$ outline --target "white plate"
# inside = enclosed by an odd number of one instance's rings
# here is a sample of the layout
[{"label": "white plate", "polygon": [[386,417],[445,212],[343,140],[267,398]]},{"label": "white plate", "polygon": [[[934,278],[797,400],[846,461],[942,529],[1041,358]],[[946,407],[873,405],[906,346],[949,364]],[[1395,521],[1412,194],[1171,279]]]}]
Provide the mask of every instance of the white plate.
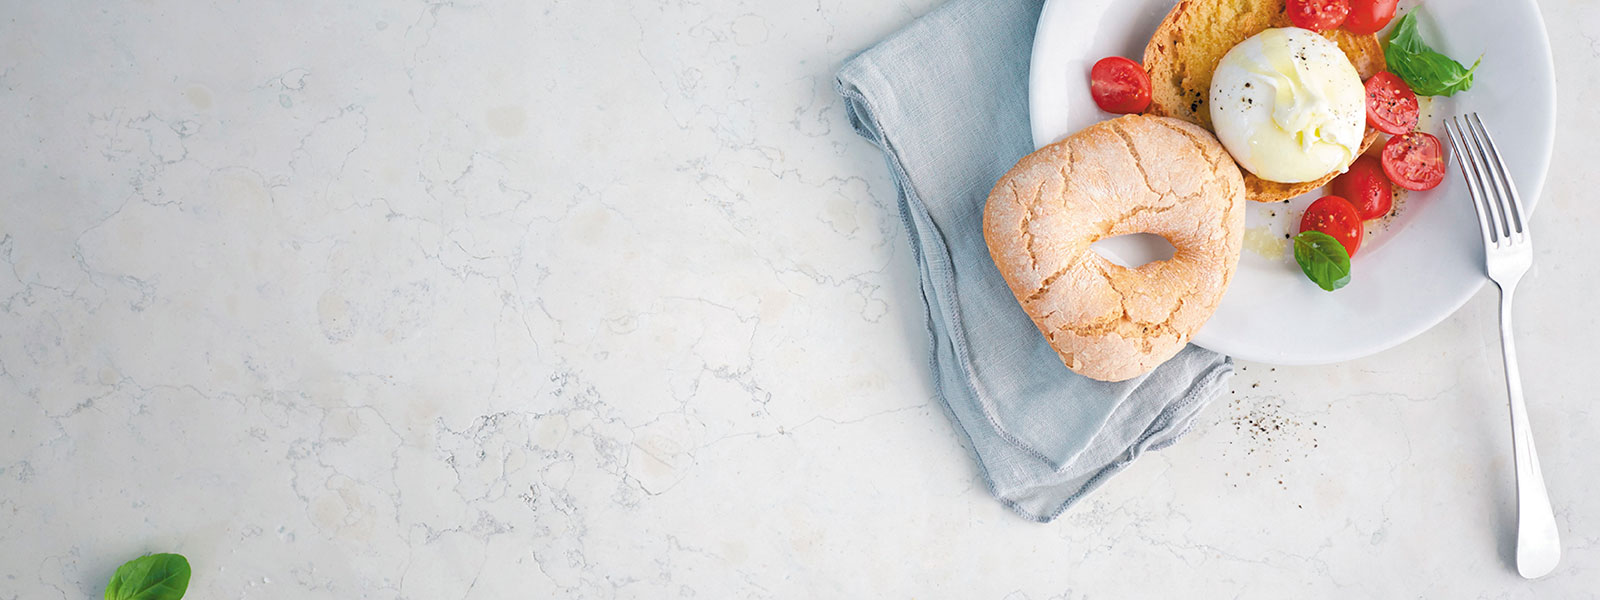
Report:
[{"label": "white plate", "polygon": [[[1323,292],[1302,275],[1289,253],[1282,257],[1248,247],[1220,307],[1194,339],[1196,344],[1243,359],[1278,364],[1318,364],[1358,358],[1395,346],[1432,327],[1465,303],[1485,283],[1483,252],[1472,207],[1451,156],[1445,183],[1429,192],[1410,193],[1392,221],[1369,228],[1367,239],[1353,261],[1351,284],[1335,293]],[[1480,54],[1485,57],[1472,89],[1450,98],[1436,98],[1430,110],[1424,110],[1423,129],[1443,139],[1442,118],[1476,110],[1489,126],[1530,211],[1539,198],[1550,157],[1554,133],[1555,89],[1551,52],[1540,13],[1533,0],[1428,0],[1419,24],[1425,42],[1467,65]],[[1039,148],[1111,115],[1097,110],[1088,91],[1088,72],[1095,61],[1114,54],[1141,60],[1145,43],[1173,4],[1174,0],[1049,0],[1042,11],[1034,44],[1030,78],[1030,106],[1034,144]],[[1319,195],[1314,192],[1288,203],[1257,204],[1248,208],[1249,247],[1259,247],[1262,240],[1284,242],[1304,206]],[[1414,1],[1401,1],[1402,14],[1418,4]]]}]

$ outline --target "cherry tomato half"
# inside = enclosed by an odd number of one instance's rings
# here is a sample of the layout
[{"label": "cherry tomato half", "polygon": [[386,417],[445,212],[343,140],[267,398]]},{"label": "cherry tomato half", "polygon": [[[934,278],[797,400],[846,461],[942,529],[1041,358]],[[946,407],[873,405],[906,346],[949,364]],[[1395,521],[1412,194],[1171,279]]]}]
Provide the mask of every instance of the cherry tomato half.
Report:
[{"label": "cherry tomato half", "polygon": [[1114,56],[1101,59],[1091,68],[1091,95],[1098,106],[1107,112],[1127,114],[1142,112],[1151,102],[1151,84],[1148,75],[1138,63],[1123,57]]},{"label": "cherry tomato half", "polygon": [[1376,33],[1388,25],[1395,15],[1398,0],[1350,0],[1350,11],[1343,25],[1344,29],[1354,34],[1365,35]]},{"label": "cherry tomato half", "polygon": [[1419,102],[1416,95],[1405,81],[1393,73],[1381,70],[1365,83],[1367,123],[1376,129],[1392,135],[1402,135],[1415,128],[1419,119]]},{"label": "cherry tomato half", "polygon": [[1393,196],[1392,184],[1385,173],[1378,159],[1364,154],[1355,160],[1346,172],[1333,179],[1331,192],[1335,195],[1347,199],[1356,209],[1361,219],[1370,220],[1385,216],[1392,208]]},{"label": "cherry tomato half", "polygon": [[1348,0],[1287,0],[1287,16],[1293,26],[1319,32],[1338,28],[1350,12],[1350,6]]},{"label": "cherry tomato half", "polygon": [[1353,258],[1361,244],[1363,235],[1363,223],[1355,208],[1347,199],[1337,196],[1325,196],[1312,203],[1303,214],[1300,226],[1300,232],[1315,230],[1326,234],[1336,239]]},{"label": "cherry tomato half", "polygon": [[1432,189],[1442,182],[1446,168],[1441,141],[1433,135],[1419,131],[1393,137],[1386,143],[1382,153],[1382,166],[1389,179],[1402,188],[1419,191]]}]

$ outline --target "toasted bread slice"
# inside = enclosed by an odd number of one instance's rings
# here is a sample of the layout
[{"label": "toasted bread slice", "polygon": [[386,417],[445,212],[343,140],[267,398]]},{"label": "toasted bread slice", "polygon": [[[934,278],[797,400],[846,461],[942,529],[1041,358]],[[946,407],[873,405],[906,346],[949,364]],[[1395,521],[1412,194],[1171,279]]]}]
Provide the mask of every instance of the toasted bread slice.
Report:
[{"label": "toasted bread slice", "polygon": [[[1143,57],[1143,64],[1152,81],[1152,102],[1146,114],[1179,118],[1213,130],[1207,103],[1213,71],[1223,55],[1240,42],[1268,28],[1289,26],[1284,0],[1181,0],[1168,14],[1149,41]],[[1364,81],[1385,67],[1382,47],[1376,35],[1356,35],[1343,30],[1331,30],[1322,34],[1339,45]],[[1260,202],[1285,200],[1324,186],[1337,175],[1337,170],[1316,181],[1293,184],[1265,181],[1246,171],[1244,175],[1248,199]],[[1377,131],[1368,127],[1361,148],[1362,153],[1377,140]]]}]

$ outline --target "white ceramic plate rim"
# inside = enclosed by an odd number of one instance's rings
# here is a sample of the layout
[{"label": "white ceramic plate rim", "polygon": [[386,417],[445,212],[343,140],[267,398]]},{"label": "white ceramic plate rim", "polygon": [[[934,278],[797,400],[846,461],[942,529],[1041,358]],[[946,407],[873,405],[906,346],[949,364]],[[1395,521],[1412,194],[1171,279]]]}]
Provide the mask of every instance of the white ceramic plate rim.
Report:
[{"label": "white ceramic plate rim", "polygon": [[[1392,296],[1396,290],[1366,290],[1351,295],[1359,280],[1340,292],[1313,295],[1297,289],[1294,302],[1312,336],[1316,318],[1360,320],[1360,313],[1339,303],[1344,299],[1357,300],[1363,310],[1404,309],[1410,312],[1383,315],[1382,326],[1368,327],[1333,344],[1290,342],[1291,336],[1262,336],[1241,319],[1253,309],[1284,310],[1269,301],[1242,297],[1246,292],[1244,260],[1216,315],[1194,338],[1194,343],[1241,359],[1276,364],[1321,364],[1363,357],[1395,346],[1428,330],[1464,305],[1484,284],[1481,243],[1470,221],[1462,220],[1472,212],[1452,156],[1447,180],[1425,201],[1405,223],[1422,220],[1424,227],[1404,227],[1372,249],[1364,245],[1356,266],[1375,270],[1372,279],[1390,278],[1391,288],[1410,277],[1426,283],[1418,296],[1397,296],[1382,304],[1358,296]],[[1049,144],[1091,122],[1112,117],[1091,108],[1090,115],[1069,112],[1071,103],[1088,104],[1087,72],[1094,59],[1113,54],[1139,59],[1145,40],[1175,0],[1048,0],[1041,14],[1033,47],[1029,89],[1031,125],[1035,148]],[[1514,55],[1498,58],[1524,70],[1527,81],[1517,86],[1518,108],[1534,115],[1516,133],[1516,143],[1506,143],[1507,134],[1488,120],[1503,150],[1517,148],[1516,156],[1507,156],[1519,190],[1531,210],[1541,193],[1553,146],[1556,102],[1553,59],[1542,16],[1532,0],[1461,2],[1429,1],[1429,14],[1442,13],[1441,21],[1454,24],[1475,14],[1459,5],[1487,5],[1497,13],[1512,13],[1511,23],[1534,29]],[[1435,248],[1452,249],[1435,269],[1405,273],[1385,273],[1379,258],[1416,263],[1415,254]],[[1424,20],[1423,35],[1442,51],[1460,59],[1468,56],[1469,40],[1454,39]],[[1470,98],[1479,89],[1494,82],[1480,75],[1473,90],[1458,95],[1444,106],[1483,112]],[[1482,109],[1508,110],[1505,102],[1485,101]],[[1102,26],[1102,21],[1123,22],[1122,28]],[[1481,73],[1492,73],[1489,56]],[[1141,20],[1146,28],[1125,24]],[[1402,11],[1415,3],[1402,1]],[[1459,204],[1438,206],[1440,200]]]}]

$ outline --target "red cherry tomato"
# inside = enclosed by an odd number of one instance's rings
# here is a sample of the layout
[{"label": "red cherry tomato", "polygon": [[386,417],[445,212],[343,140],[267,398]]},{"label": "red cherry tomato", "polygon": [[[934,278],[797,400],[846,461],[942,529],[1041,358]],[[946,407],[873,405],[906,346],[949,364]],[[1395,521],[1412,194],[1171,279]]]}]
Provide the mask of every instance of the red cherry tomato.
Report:
[{"label": "red cherry tomato", "polygon": [[1415,128],[1419,119],[1419,103],[1416,95],[1405,81],[1389,71],[1380,71],[1365,83],[1367,123],[1378,130],[1393,135],[1402,135]]},{"label": "red cherry tomato", "polygon": [[1398,0],[1350,0],[1350,11],[1343,24],[1344,29],[1354,34],[1365,35],[1376,33],[1388,25],[1395,15]]},{"label": "red cherry tomato", "polygon": [[1363,235],[1363,223],[1355,208],[1347,199],[1337,196],[1325,196],[1312,203],[1303,214],[1300,227],[1301,232],[1315,230],[1326,234],[1336,239],[1347,251],[1350,256],[1354,256],[1361,244]]},{"label": "red cherry tomato", "polygon": [[1402,188],[1419,191],[1432,189],[1441,183],[1446,169],[1441,142],[1436,136],[1422,132],[1412,132],[1404,135],[1392,137],[1386,144],[1382,152],[1382,166],[1389,179]]},{"label": "red cherry tomato", "polygon": [[1338,28],[1350,12],[1350,6],[1348,0],[1287,0],[1287,15],[1293,26],[1319,32]]},{"label": "red cherry tomato", "polygon": [[1363,155],[1355,160],[1346,172],[1335,178],[1332,183],[1332,191],[1334,195],[1347,199],[1356,209],[1361,219],[1370,220],[1385,216],[1392,207],[1393,195],[1392,184],[1384,172],[1379,160],[1371,156]]},{"label": "red cherry tomato", "polygon": [[1139,64],[1127,58],[1114,56],[1102,59],[1093,66],[1091,72],[1091,93],[1094,100],[1101,109],[1113,113],[1126,114],[1142,112],[1151,102],[1151,83],[1147,74]]}]

